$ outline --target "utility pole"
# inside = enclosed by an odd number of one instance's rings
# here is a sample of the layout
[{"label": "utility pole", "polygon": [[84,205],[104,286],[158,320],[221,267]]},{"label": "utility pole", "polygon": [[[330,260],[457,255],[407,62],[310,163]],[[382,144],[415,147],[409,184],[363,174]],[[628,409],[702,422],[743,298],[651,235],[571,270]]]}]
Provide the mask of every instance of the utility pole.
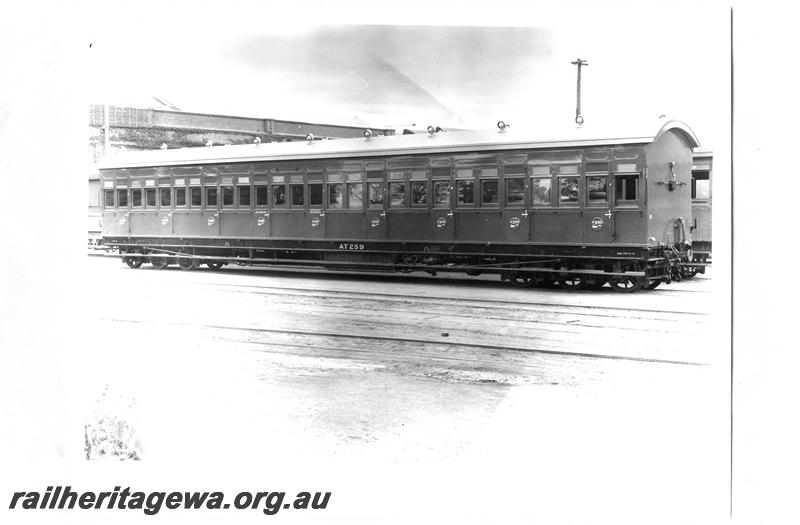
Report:
[{"label": "utility pole", "polygon": [[588,62],[579,58],[574,61],[570,63],[577,66],[577,101],[575,122],[579,125],[582,125],[584,121],[583,117],[581,115],[581,66],[588,66]]}]

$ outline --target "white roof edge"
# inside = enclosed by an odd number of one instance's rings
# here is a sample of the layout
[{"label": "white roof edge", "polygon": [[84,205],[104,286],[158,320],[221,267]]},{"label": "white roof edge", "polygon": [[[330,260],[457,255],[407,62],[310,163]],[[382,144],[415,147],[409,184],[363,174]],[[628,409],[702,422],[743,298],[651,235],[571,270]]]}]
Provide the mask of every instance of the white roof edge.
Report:
[{"label": "white roof edge", "polygon": [[615,134],[599,134],[587,135],[592,131],[584,129],[568,129],[569,137],[557,138],[541,138],[542,132],[531,134],[509,131],[469,131],[437,133],[433,136],[419,134],[384,136],[375,136],[368,140],[362,138],[340,139],[323,141],[255,144],[125,152],[104,159],[99,165],[101,169],[210,164],[244,162],[284,161],[305,159],[314,160],[329,158],[366,157],[401,155],[464,153],[475,151],[500,151],[518,149],[535,149],[602,146],[652,143],[665,132],[676,129],[687,137],[694,148],[699,145],[692,130],[680,121],[672,120],[663,124],[656,134],[642,133],[630,136]]},{"label": "white roof edge", "polygon": [[678,120],[669,120],[661,126],[655,138],[656,140],[664,133],[668,131],[677,130],[681,132],[687,139],[693,149],[700,147],[699,140],[691,128],[683,122]]}]

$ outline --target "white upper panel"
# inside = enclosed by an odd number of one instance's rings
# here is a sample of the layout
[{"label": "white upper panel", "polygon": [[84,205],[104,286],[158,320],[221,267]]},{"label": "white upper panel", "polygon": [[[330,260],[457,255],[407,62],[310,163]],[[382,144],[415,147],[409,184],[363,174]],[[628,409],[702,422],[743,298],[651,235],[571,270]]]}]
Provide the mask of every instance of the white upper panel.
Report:
[{"label": "white upper panel", "polygon": [[587,124],[582,127],[573,126],[558,130],[551,128],[536,130],[517,130],[511,127],[504,130],[439,132],[433,135],[415,134],[346,139],[303,141],[284,143],[265,143],[257,145],[218,146],[130,152],[125,152],[110,156],[99,164],[101,169],[228,163],[385,156],[389,155],[440,154],[479,151],[501,151],[505,150],[605,146],[629,144],[647,144],[653,142],[663,133],[674,130],[684,135],[692,148],[699,145],[694,133],[680,121],[662,119],[652,125],[625,132],[617,132],[609,129],[601,130]]}]

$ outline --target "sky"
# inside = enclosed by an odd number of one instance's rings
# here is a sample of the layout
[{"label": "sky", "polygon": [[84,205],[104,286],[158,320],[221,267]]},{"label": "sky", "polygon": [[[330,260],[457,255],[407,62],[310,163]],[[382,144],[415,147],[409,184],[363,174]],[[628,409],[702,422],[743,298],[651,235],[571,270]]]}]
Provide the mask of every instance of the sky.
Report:
[{"label": "sky", "polygon": [[528,4],[508,3],[382,3],[383,9],[364,9],[365,4],[313,2],[277,9],[270,3],[235,3],[223,10],[203,2],[192,4],[147,4],[130,12],[114,7],[98,7],[87,35],[92,45],[88,51],[89,79],[86,92],[92,103],[121,103],[145,96],[162,97],[184,111],[394,128],[435,125],[447,128],[491,128],[499,119],[525,128],[573,122],[576,102],[576,67],[570,63],[579,57],[589,61],[582,74],[582,113],[587,122],[651,121],[663,114],[684,120],[694,129],[704,147],[728,140],[724,121],[729,117],[730,69],[729,9],[722,3],[670,3],[667,7],[648,2]]}]

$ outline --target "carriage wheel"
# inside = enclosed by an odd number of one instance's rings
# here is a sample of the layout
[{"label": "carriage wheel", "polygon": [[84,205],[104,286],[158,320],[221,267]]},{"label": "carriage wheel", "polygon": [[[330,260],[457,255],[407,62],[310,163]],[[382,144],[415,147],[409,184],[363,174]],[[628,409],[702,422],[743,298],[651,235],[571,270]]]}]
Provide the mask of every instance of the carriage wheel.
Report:
[{"label": "carriage wheel", "polygon": [[168,261],[166,257],[160,256],[155,257],[150,257],[150,263],[154,269],[165,269],[168,265]]},{"label": "carriage wheel", "polygon": [[141,257],[131,256],[124,256],[123,260],[127,266],[134,269],[139,268],[143,264],[143,260]]},{"label": "carriage wheel", "polygon": [[509,281],[513,286],[520,287],[529,287],[533,285],[535,281],[533,274],[518,272],[513,272],[509,277]]},{"label": "carriage wheel", "polygon": [[611,279],[610,282],[612,289],[617,292],[628,293],[634,292],[642,288],[644,282],[642,279],[635,277],[628,277],[618,276]]},{"label": "carriage wheel", "polygon": [[226,263],[224,263],[220,261],[210,261],[205,263],[211,270],[219,270]]},{"label": "carriage wheel", "polygon": [[564,289],[571,290],[580,290],[584,289],[588,286],[588,282],[586,278],[582,276],[578,275],[570,275],[563,278],[559,278],[557,282],[559,287]]},{"label": "carriage wheel", "polygon": [[699,271],[697,267],[687,266],[681,266],[681,277],[684,279],[690,279],[696,276]]},{"label": "carriage wheel", "polygon": [[195,263],[193,259],[185,257],[178,257],[178,266],[183,270],[193,270],[195,267]]}]

